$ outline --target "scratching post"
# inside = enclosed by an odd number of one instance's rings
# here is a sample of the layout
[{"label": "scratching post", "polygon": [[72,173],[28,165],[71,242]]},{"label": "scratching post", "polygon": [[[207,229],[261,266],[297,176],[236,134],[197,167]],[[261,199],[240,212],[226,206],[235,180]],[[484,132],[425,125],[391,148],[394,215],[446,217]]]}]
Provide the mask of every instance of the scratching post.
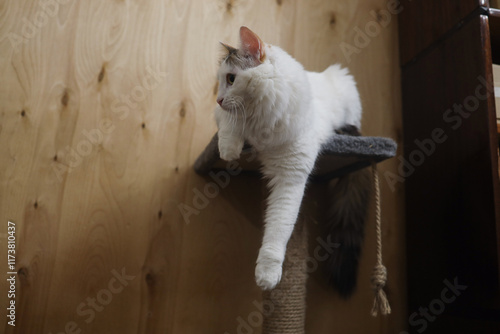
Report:
[{"label": "scratching post", "polygon": [[307,248],[307,227],[305,222],[300,217],[297,222],[291,238],[288,243],[285,260],[283,266],[283,273],[281,281],[273,290],[263,292],[262,298],[265,306],[262,334],[304,334],[306,303],[306,290],[307,272],[306,268]]}]

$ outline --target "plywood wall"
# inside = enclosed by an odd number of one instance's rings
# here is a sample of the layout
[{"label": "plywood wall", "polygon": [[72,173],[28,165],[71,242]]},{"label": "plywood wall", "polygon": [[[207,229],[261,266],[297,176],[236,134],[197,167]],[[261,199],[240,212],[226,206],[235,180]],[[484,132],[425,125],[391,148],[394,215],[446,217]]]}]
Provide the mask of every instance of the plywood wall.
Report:
[{"label": "plywood wall", "polygon": [[[311,70],[321,70],[334,61],[348,66],[357,79],[365,109],[363,130],[365,134],[391,137],[400,142],[400,113],[396,15],[386,15],[386,0],[336,1],[279,0],[275,1],[170,1],[56,0],[42,1],[0,0],[0,224],[0,277],[6,272],[7,220],[16,222],[17,317],[16,328],[7,325],[4,313],[8,304],[6,279],[0,280],[0,333],[19,333],[165,333],[246,333],[240,326],[255,310],[261,295],[253,279],[254,264],[260,242],[264,187],[255,177],[233,177],[230,184],[205,204],[197,195],[211,180],[193,174],[192,164],[216,130],[213,118],[219,40],[236,44],[238,27],[246,24],[268,42],[282,46]],[[358,291],[351,300],[343,301],[327,287],[319,274],[314,272],[309,282],[307,329],[309,333],[398,333],[406,328],[402,190],[399,183],[394,192],[382,181],[385,262],[389,270],[388,290],[394,314],[385,318],[372,318],[369,313],[373,296],[367,280],[375,259],[373,221],[369,223]],[[188,216],[179,211],[180,203],[201,208]],[[381,164],[381,171],[396,170],[396,160]],[[370,25],[368,39],[358,38]],[[251,327],[252,333],[259,333],[261,329]],[[314,188],[308,198],[314,201]]]}]

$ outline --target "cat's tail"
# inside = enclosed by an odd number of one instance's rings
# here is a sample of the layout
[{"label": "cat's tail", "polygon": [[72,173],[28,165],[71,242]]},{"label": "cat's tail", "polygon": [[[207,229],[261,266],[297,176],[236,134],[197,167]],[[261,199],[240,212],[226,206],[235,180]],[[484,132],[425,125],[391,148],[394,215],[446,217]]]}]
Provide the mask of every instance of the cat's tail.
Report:
[{"label": "cat's tail", "polygon": [[329,206],[326,219],[325,230],[326,241],[330,244],[336,245],[326,261],[326,269],[329,281],[343,298],[347,298],[351,296],[355,289],[357,280],[358,268],[362,246],[364,238],[364,227],[370,199],[371,191],[371,174],[368,168],[366,168],[355,172],[347,174],[336,180],[332,180],[329,185]]}]

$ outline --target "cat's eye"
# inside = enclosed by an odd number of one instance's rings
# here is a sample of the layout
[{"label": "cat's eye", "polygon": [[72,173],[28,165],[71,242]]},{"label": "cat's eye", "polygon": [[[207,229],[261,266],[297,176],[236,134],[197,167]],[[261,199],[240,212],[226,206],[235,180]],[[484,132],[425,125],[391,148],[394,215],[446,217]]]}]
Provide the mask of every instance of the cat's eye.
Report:
[{"label": "cat's eye", "polygon": [[226,80],[229,85],[232,85],[234,83],[236,75],[234,74],[229,73],[228,75],[227,73]]}]

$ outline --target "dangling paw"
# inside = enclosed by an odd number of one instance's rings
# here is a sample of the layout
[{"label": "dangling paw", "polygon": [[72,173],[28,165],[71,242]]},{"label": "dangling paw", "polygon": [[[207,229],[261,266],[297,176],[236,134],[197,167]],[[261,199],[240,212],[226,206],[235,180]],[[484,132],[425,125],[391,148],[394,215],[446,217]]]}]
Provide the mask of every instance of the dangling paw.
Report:
[{"label": "dangling paw", "polygon": [[280,282],[282,274],[282,262],[278,260],[263,256],[259,256],[255,270],[256,282],[259,287],[264,290],[269,290],[274,288]]},{"label": "dangling paw", "polygon": [[242,149],[242,145],[237,144],[233,143],[228,143],[221,140],[220,140],[218,145],[220,156],[221,159],[227,161],[233,161],[239,159]]}]

